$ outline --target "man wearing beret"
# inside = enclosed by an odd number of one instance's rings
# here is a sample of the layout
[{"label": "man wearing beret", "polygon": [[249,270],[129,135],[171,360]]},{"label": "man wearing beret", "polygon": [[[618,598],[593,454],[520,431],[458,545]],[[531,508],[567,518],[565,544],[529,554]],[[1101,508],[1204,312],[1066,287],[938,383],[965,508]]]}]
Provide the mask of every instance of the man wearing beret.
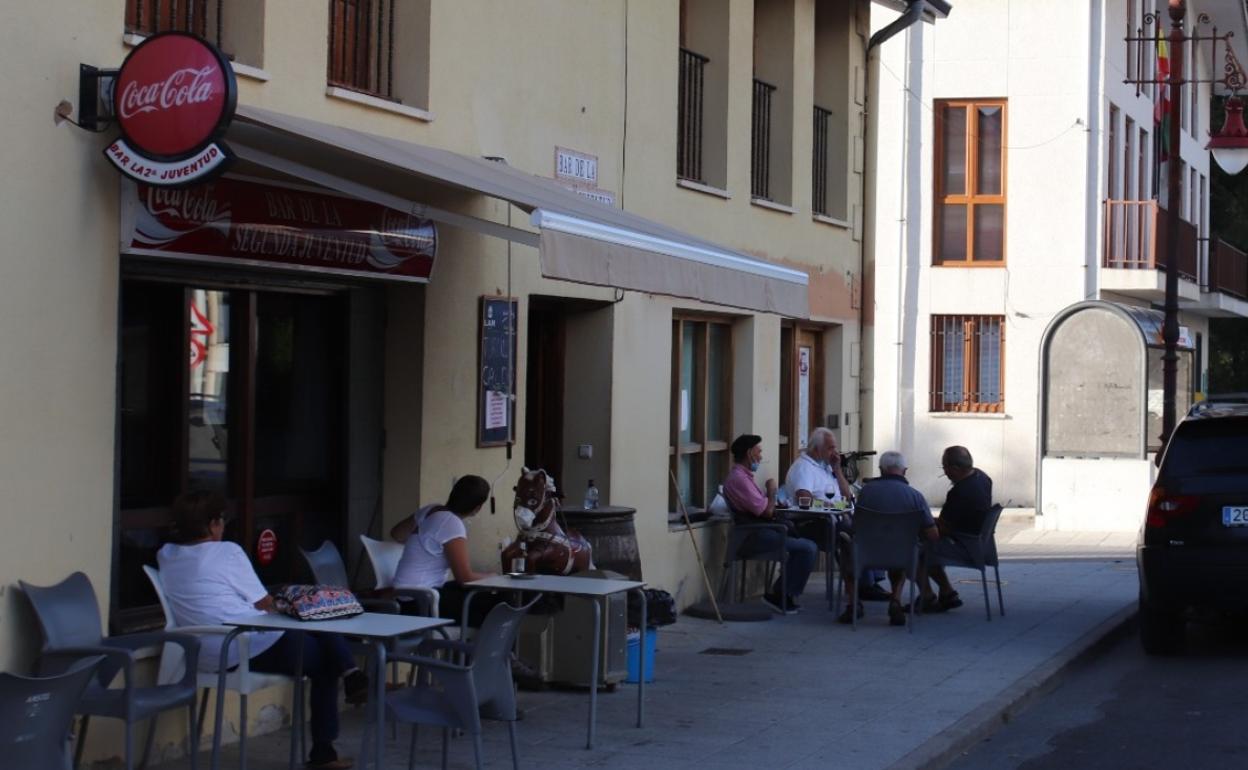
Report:
[{"label": "man wearing beret", "polygon": [[[733,465],[723,484],[723,493],[738,521],[773,520],[775,516],[777,485],[774,478],[767,478],[764,491],[758,487],[754,475],[759,468],[762,458],[761,436],[746,433],[736,438],[731,445]],[[752,533],[742,544],[737,555],[745,556],[777,550],[781,537],[788,555],[785,573],[787,584],[782,586],[779,578],[762,600],[773,609],[784,614],[795,614],[799,608],[795,599],[802,593],[817,558],[818,549],[813,541],[805,538],[782,535],[777,531],[768,530]]]}]

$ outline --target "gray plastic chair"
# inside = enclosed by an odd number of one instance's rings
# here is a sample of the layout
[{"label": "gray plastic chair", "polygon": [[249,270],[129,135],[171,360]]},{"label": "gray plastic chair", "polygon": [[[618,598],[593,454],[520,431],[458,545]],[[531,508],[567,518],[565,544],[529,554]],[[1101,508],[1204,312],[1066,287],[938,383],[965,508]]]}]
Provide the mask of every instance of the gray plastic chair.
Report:
[{"label": "gray plastic chair", "polygon": [[999,570],[999,562],[995,538],[995,531],[1003,509],[998,503],[992,507],[985,519],[981,531],[978,535],[969,533],[954,533],[948,536],[959,543],[966,549],[967,558],[960,559],[953,555],[942,554],[929,556],[930,565],[937,566],[965,568],[978,570],[981,575],[987,620],[991,622],[991,612],[986,573],[987,566],[993,567],[998,596],[999,614],[1004,617],[1003,598]]},{"label": "gray plastic chair", "polygon": [[[87,576],[81,572],[75,572],[59,584],[47,587],[35,586],[19,581],[35,612],[43,635],[43,643],[38,666],[40,674],[58,674],[83,657],[105,656],[75,709],[83,717],[74,764],[79,763],[91,715],[124,720],[125,764],[127,770],[133,770],[133,724],[163,711],[182,706],[188,706],[190,746],[197,748],[196,687],[199,641],[193,635],[162,632],[141,633],[110,637],[103,637],[101,619],[95,593]],[[172,642],[182,647],[187,666],[180,679],[170,684],[142,687],[135,684],[136,651]],[[140,766],[146,766],[154,732],[150,731]],[[123,674],[122,687],[110,689],[109,685],[119,671]],[[191,769],[196,768],[196,752],[190,751]]]},{"label": "gray plastic chair", "polygon": [[447,768],[449,729],[462,729],[473,737],[476,768],[482,767],[482,718],[507,722],[514,768],[519,768],[515,726],[517,715],[515,690],[510,667],[511,652],[521,620],[538,598],[521,607],[498,604],[489,612],[472,643],[430,640],[421,649],[428,651],[447,649],[463,653],[468,664],[462,665],[423,655],[403,656],[404,661],[419,666],[423,674],[416,685],[394,692],[387,696],[388,719],[413,724],[409,755],[409,770],[414,767],[418,724],[425,724],[443,727],[442,768]]},{"label": "gray plastic chair", "polygon": [[68,768],[70,764],[69,742],[73,718],[80,698],[100,663],[104,661],[103,655],[81,659],[63,674],[47,677],[27,677],[0,671],[0,755],[7,770],[46,770],[50,768]]},{"label": "gray plastic chair", "polygon": [[[851,549],[853,569],[857,585],[861,582],[863,574],[871,569],[903,570],[909,582],[909,611],[906,624],[909,633],[913,631],[917,595],[915,591],[921,550],[919,535],[924,518],[923,511],[917,510],[894,513],[887,513],[858,506],[855,510],[853,521],[854,533]],[[856,632],[857,618],[857,597],[848,597],[853,627]]]}]

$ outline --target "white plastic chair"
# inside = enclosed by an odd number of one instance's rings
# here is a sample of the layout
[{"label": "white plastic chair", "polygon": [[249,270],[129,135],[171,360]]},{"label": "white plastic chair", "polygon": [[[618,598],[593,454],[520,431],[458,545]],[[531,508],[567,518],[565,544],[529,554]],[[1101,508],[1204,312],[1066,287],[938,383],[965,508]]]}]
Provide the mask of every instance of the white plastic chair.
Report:
[{"label": "white plastic chair", "polygon": [[[237,636],[233,644],[237,645],[239,664],[226,674],[225,688],[237,692],[240,699],[239,736],[240,769],[246,767],[247,708],[248,697],[251,693],[274,686],[294,684],[294,678],[288,675],[254,672],[249,669],[249,634],[244,633]],[[144,564],[143,569],[153,586],[166,620],[165,630],[188,634],[224,636],[234,630],[231,626],[178,626],[167,600],[158,568]],[[171,644],[165,644],[161,654],[157,683],[161,685],[178,680],[183,674],[185,663],[181,648]],[[197,672],[197,685],[202,691],[197,734],[201,735],[209,689],[218,687],[219,681],[218,672],[201,671]],[[298,756],[303,756],[306,744],[304,733],[301,725],[297,732],[292,733],[292,741],[298,736]],[[221,725],[217,724],[214,729],[220,731]]]},{"label": "white plastic chair", "polygon": [[415,599],[418,603],[418,614],[438,618],[440,595],[435,588],[395,588],[394,579],[398,564],[405,546],[400,543],[377,540],[361,534],[359,538],[364,547],[370,561],[375,577],[375,590],[393,589],[397,597]]}]

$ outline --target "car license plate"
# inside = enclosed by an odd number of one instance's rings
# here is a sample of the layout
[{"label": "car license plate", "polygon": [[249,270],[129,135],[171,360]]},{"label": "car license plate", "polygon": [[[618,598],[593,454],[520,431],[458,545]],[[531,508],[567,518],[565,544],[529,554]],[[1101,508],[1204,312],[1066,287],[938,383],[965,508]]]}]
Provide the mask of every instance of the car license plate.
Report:
[{"label": "car license plate", "polygon": [[1248,526],[1248,506],[1223,506],[1222,517],[1224,526],[1229,527]]}]

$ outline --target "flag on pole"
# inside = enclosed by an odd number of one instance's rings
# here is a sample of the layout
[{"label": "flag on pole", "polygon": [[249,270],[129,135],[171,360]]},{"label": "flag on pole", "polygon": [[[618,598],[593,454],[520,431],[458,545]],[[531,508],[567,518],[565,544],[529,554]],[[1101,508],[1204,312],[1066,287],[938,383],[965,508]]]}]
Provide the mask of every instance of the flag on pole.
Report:
[{"label": "flag on pole", "polygon": [[1157,79],[1160,83],[1157,92],[1158,96],[1154,105],[1154,120],[1156,128],[1155,134],[1158,148],[1157,158],[1159,163],[1167,162],[1168,158],[1168,142],[1170,122],[1171,96],[1168,82],[1170,77],[1170,62],[1167,41],[1159,32],[1157,43]]}]

